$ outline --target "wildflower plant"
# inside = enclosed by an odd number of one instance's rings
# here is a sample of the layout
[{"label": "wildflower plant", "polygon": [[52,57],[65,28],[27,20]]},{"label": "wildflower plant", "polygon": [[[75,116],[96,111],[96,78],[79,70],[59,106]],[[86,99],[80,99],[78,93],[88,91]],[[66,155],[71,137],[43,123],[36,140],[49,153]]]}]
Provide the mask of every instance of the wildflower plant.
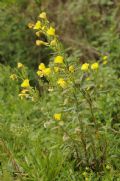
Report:
[{"label": "wildflower plant", "polygon": [[18,96],[19,96],[20,99],[27,99],[32,100],[32,101],[36,99],[35,97],[36,97],[38,93],[37,92],[30,84],[30,81],[28,77],[29,73],[28,72],[28,68],[20,62],[18,62],[15,71],[14,69],[14,73],[10,75],[10,79],[13,81],[17,81],[18,84],[19,82],[20,87],[20,91]]},{"label": "wildflower plant", "polygon": [[[35,44],[38,46],[46,46],[53,51],[53,55],[48,65],[41,63],[38,67],[36,74],[40,86],[43,85],[44,91],[40,98],[37,100],[42,101],[47,100],[50,102],[46,106],[43,111],[47,115],[50,120],[49,128],[45,127],[49,129],[57,134],[59,134],[62,140],[62,145],[60,148],[64,151],[68,153],[68,159],[74,162],[75,169],[84,168],[88,168],[94,171],[102,171],[107,163],[108,162],[107,153],[109,147],[109,143],[107,139],[106,132],[107,129],[105,121],[104,125],[101,121],[100,114],[99,100],[109,91],[106,85],[106,74],[109,72],[104,73],[106,68],[107,61],[108,61],[106,56],[101,56],[100,60],[89,63],[87,62],[81,65],[78,59],[70,59],[66,53],[61,43],[54,27],[50,23],[45,12],[41,12],[38,18],[37,22],[33,25],[29,24],[29,27],[32,28],[36,35],[36,39]],[[19,95],[21,97],[32,98],[36,97],[36,88],[31,87],[27,73],[27,69],[23,65],[19,63],[18,67],[21,72],[19,77],[22,79],[21,86],[22,89]],[[46,37],[46,41],[42,41],[41,35],[44,35]],[[15,79],[14,76],[11,75],[11,79]],[[48,105],[51,104],[52,106]]]}]

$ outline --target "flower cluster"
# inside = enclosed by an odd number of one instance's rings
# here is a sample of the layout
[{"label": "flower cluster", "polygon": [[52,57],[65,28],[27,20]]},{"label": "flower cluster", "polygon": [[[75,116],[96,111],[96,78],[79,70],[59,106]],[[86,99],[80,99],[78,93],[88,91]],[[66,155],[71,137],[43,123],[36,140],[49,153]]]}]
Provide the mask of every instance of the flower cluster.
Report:
[{"label": "flower cluster", "polygon": [[43,64],[45,63],[41,63],[38,68],[37,74],[40,78],[41,77],[45,76],[46,77],[50,75],[51,73],[51,68],[45,68],[47,67]]},{"label": "flower cluster", "polygon": [[[77,66],[77,62],[73,62],[69,61],[66,54],[63,50],[61,43],[60,43],[55,29],[50,23],[45,12],[43,12],[39,14],[38,19],[36,23],[30,23],[29,22],[28,27],[34,30],[37,38],[36,39],[36,46],[40,46],[43,45],[53,49],[55,55],[53,59],[47,66],[43,63],[41,63],[38,67],[38,71],[36,72],[40,80],[44,80],[40,78],[44,77],[49,80],[50,87],[48,89],[49,92],[51,92],[56,88],[64,91],[65,90],[69,89],[73,92],[74,87],[76,84],[76,76],[77,74],[81,76],[85,74],[86,76],[87,74],[86,80],[89,81],[91,80],[90,75],[93,71],[96,73],[98,72],[100,65],[100,63],[95,61],[91,64],[87,63],[83,63],[81,66]],[[27,97],[25,98],[29,98],[31,93],[32,88],[30,85],[28,77],[24,76],[25,77],[21,77],[22,81],[21,85],[21,89],[22,89],[19,95],[22,98]],[[22,63],[18,62],[17,68],[21,71],[25,69],[25,67]],[[103,65],[107,64],[108,59],[107,55],[102,57]],[[18,78],[17,74],[13,74],[9,77],[13,80],[17,80]],[[54,116],[55,120],[60,119],[60,116],[59,114],[56,116]],[[47,41],[43,41],[42,36],[40,35],[44,35],[46,37],[45,40]],[[86,90],[90,90],[90,86],[86,86]],[[78,79],[77,82],[79,82]],[[58,117],[59,117],[59,118],[55,118]]]},{"label": "flower cluster", "polygon": [[[83,65],[82,63],[81,70],[84,71],[88,71],[90,66],[89,63],[84,63]],[[100,63],[96,62],[92,64],[91,65],[91,69],[94,70],[98,70],[99,68],[99,64]]]},{"label": "flower cluster", "polygon": [[[27,78],[22,81],[22,83],[21,83],[21,88],[22,88],[21,92],[19,93],[19,97],[22,99],[24,98],[29,98],[30,95],[29,95],[29,92],[30,92],[30,83],[29,83],[29,79]],[[22,66],[20,67],[18,66],[18,68],[21,68],[25,66]],[[19,66],[20,64],[18,64]],[[21,65],[22,65],[22,64]]]},{"label": "flower cluster", "polygon": [[17,75],[15,74],[11,74],[10,77],[11,80],[17,80]]},{"label": "flower cluster", "polygon": [[[46,46],[56,47],[57,43],[57,40],[56,31],[54,27],[50,25],[49,20],[48,22],[47,16],[45,12],[43,12],[39,14],[37,22],[35,24],[31,23],[28,24],[28,27],[33,29],[34,31],[35,29],[35,33],[37,37],[36,41],[36,45],[39,46],[43,45]],[[47,38],[47,42],[42,40],[41,38],[41,34],[42,35],[44,34]]]},{"label": "flower cluster", "polygon": [[[76,69],[75,66],[76,63],[68,62],[66,57],[68,56],[64,53],[63,52],[61,44],[58,39],[58,36],[56,35],[56,31],[54,27],[53,28],[49,22],[49,21],[45,12],[43,12],[39,14],[37,22],[34,24],[29,23],[29,28],[31,28],[36,31],[35,33],[37,37],[36,44],[38,46],[44,45],[49,47],[52,48],[56,55],[53,60],[53,61],[50,62],[46,68],[46,64],[42,63],[38,66],[38,69],[37,74],[39,78],[46,77],[51,82],[49,82],[52,86],[53,87],[60,87],[64,90],[68,88],[72,89],[72,85],[75,85],[75,75],[80,73],[81,74],[88,73],[89,76],[92,71],[93,71],[97,73],[98,70],[100,65],[99,62],[93,62],[92,64],[86,63],[83,64]],[[107,62],[107,56],[104,56],[103,59],[103,64],[106,64]],[[42,33],[46,37],[46,41],[43,41],[41,38]],[[92,79],[88,76],[86,79],[86,80],[90,80]],[[89,85],[86,90],[88,90],[90,89]],[[48,89],[51,93],[51,88],[49,88]]]},{"label": "flower cluster", "polygon": [[18,81],[16,82],[21,82],[20,87],[20,92],[18,96],[22,99],[27,98],[27,99],[31,99],[33,102],[34,98],[34,89],[31,87],[29,77],[28,79],[27,71],[27,67],[23,66],[25,65],[20,62],[18,62],[17,65],[16,73],[14,73],[10,75],[10,79],[15,81],[16,80]]}]

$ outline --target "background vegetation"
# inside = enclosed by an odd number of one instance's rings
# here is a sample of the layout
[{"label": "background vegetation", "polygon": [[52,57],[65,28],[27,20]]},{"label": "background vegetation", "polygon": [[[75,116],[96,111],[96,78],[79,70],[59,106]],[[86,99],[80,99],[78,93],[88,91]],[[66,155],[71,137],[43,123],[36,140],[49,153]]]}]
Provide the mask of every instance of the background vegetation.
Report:
[{"label": "background vegetation", "polygon": [[[35,181],[74,181],[85,180],[94,181],[98,180],[113,181],[119,181],[120,177],[119,170],[120,166],[119,161],[120,154],[119,149],[120,140],[119,136],[120,102],[120,21],[120,4],[119,0],[44,0],[1,0],[0,3],[0,181],[26,180]],[[43,62],[47,65],[52,55],[52,51],[48,48],[43,46],[38,48],[35,44],[36,38],[33,31],[28,28],[28,22],[35,22],[39,13],[44,10],[47,12],[50,20],[54,25],[66,52],[72,62],[75,62],[76,58],[79,67],[82,63],[97,61],[101,58],[101,54],[108,56],[108,63],[107,67],[102,69],[100,74],[96,82],[97,86],[101,85],[101,77],[104,76],[104,84],[106,92],[98,97],[96,104],[100,109],[96,111],[95,115],[102,125],[103,141],[106,136],[108,146],[106,152],[107,156],[103,170],[96,170],[90,154],[91,164],[90,168],[86,168],[86,166],[76,167],[73,150],[71,148],[71,143],[64,144],[61,131],[54,131],[55,127],[46,126],[51,119],[52,113],[54,113],[58,104],[57,99],[62,99],[58,95],[46,94],[45,97],[39,97],[37,102],[34,103],[29,100],[21,100],[18,96],[20,82],[11,81],[9,77],[11,73],[15,72],[17,63],[20,62],[27,66],[31,84],[41,91],[46,90],[46,82],[39,88],[36,73],[38,65]],[[77,127],[72,119],[72,123],[66,125],[67,129],[73,134],[73,130]],[[91,119],[88,113],[81,112]],[[71,117],[67,114],[66,121]],[[98,153],[98,158],[104,149]]]}]

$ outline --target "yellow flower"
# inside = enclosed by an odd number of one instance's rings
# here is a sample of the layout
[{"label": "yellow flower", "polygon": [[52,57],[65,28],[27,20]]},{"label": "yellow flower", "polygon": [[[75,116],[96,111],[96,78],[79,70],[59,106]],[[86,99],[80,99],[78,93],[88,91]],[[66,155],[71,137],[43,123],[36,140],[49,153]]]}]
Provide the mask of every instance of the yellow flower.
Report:
[{"label": "yellow flower", "polygon": [[49,68],[45,68],[43,71],[44,76],[49,76],[51,73],[51,69]]},{"label": "yellow flower", "polygon": [[63,56],[56,56],[54,59],[54,63],[58,64],[62,64],[64,59]]},{"label": "yellow flower", "polygon": [[44,75],[42,71],[38,70],[37,73],[38,76],[43,77],[43,75]]},{"label": "yellow flower", "polygon": [[70,67],[69,65],[69,70],[72,74],[75,70],[75,69],[73,65],[72,65]]},{"label": "yellow flower", "polygon": [[23,89],[19,95],[19,96],[22,100],[25,96],[26,99],[29,95],[28,92],[30,91],[27,89]]},{"label": "yellow flower", "polygon": [[22,100],[25,96],[26,99],[29,95],[30,94],[21,93],[18,95]]},{"label": "yellow flower", "polygon": [[59,71],[59,67],[54,67],[54,71],[57,73]]},{"label": "yellow flower", "polygon": [[41,63],[38,68],[40,69],[37,71],[37,75],[41,77],[45,76],[49,76],[51,72],[51,68],[46,68],[44,64],[45,63]]},{"label": "yellow flower", "polygon": [[19,62],[17,65],[18,68],[23,68],[25,66],[23,64]]},{"label": "yellow flower", "polygon": [[39,14],[39,17],[42,19],[47,19],[46,12],[43,12]]},{"label": "yellow flower", "polygon": [[15,80],[17,79],[17,75],[15,74],[11,74],[10,77],[10,79]]},{"label": "yellow flower", "polygon": [[40,31],[39,31],[35,33],[38,38],[40,35]]},{"label": "yellow flower", "polygon": [[91,66],[92,71],[93,70],[97,70],[99,68],[99,64],[96,62],[97,63],[93,63]]},{"label": "yellow flower", "polygon": [[105,60],[103,61],[103,65],[105,65],[109,62],[106,60]]},{"label": "yellow flower", "polygon": [[57,44],[57,43],[56,39],[55,39],[51,41],[50,45],[52,46],[56,46]]},{"label": "yellow flower", "polygon": [[28,23],[28,28],[30,28],[30,29],[34,27],[34,24],[32,23]]},{"label": "yellow flower", "polygon": [[59,78],[57,82],[58,85],[63,88],[66,88],[67,84],[65,80],[63,78]]},{"label": "yellow flower", "polygon": [[103,58],[102,58],[104,61],[108,59],[108,56],[103,56]]},{"label": "yellow flower", "polygon": [[39,68],[38,66],[39,70],[44,70],[46,68],[44,64],[45,63],[40,63]]},{"label": "yellow flower", "polygon": [[33,29],[38,30],[41,28],[41,22],[39,21],[37,21],[36,24],[35,24]]},{"label": "yellow flower", "polygon": [[61,113],[57,113],[53,115],[54,119],[58,121],[62,120],[61,119]]},{"label": "yellow flower", "polygon": [[27,93],[28,92],[30,91],[28,89],[24,89],[20,92],[23,94]]},{"label": "yellow flower", "polygon": [[26,79],[22,82],[21,87],[26,88],[30,87],[29,81],[30,80]]},{"label": "yellow flower", "polygon": [[54,36],[55,34],[55,29],[52,27],[51,27],[47,30],[47,34],[51,36]]},{"label": "yellow flower", "polygon": [[36,45],[38,46],[43,45],[47,46],[48,44],[48,43],[41,40],[36,40]]},{"label": "yellow flower", "polygon": [[88,63],[84,63],[81,68],[82,71],[88,71],[89,65]]}]

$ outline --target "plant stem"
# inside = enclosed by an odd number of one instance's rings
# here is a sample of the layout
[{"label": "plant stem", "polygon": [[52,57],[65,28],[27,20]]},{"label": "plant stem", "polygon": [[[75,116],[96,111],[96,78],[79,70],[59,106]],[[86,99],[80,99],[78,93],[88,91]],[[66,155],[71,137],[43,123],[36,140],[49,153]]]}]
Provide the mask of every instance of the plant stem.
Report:
[{"label": "plant stem", "polygon": [[61,126],[60,126],[62,130],[71,140],[75,150],[77,157],[78,161],[80,159],[79,156],[79,154],[76,146],[75,141],[67,131]]}]

